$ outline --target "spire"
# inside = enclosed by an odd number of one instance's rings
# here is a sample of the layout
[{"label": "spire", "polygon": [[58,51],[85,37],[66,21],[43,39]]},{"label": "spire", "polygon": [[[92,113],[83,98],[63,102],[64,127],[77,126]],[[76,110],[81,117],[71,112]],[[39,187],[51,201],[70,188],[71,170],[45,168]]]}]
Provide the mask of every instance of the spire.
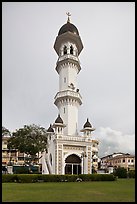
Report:
[{"label": "spire", "polygon": [[68,18],[72,15],[68,12],[66,13],[68,17],[67,23],[70,23],[70,18]]},{"label": "spire", "polygon": [[51,124],[50,125],[50,126],[47,131],[48,132],[54,132],[54,131]]},{"label": "spire", "polygon": [[88,117],[87,120],[83,127],[84,128],[80,131],[82,132],[86,132],[89,131],[87,132],[91,131],[90,132],[95,130],[96,129],[92,127],[91,122],[90,124]]},{"label": "spire", "polygon": [[85,124],[84,123],[84,128],[88,127],[92,128],[92,126],[87,117],[87,120]]},{"label": "spire", "polygon": [[58,114],[58,116],[56,120],[55,119],[55,123],[62,123],[63,125],[63,121],[61,117],[60,118],[60,114]]}]

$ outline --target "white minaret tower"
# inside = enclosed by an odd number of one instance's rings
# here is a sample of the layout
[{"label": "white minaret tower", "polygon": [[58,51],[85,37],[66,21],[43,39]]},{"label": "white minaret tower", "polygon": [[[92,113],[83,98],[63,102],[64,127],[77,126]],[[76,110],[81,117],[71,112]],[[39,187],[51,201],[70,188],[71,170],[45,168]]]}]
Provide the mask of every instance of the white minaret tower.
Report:
[{"label": "white minaret tower", "polygon": [[77,75],[81,69],[80,64],[78,57],[83,48],[83,45],[77,28],[71,23],[69,18],[70,14],[68,13],[67,12],[68,18],[67,23],[62,26],[59,31],[55,41],[54,48],[56,52],[58,55],[58,59],[56,65],[56,71],[58,72],[59,76],[59,93],[58,91],[55,97],[55,105],[58,107],[59,113],[63,121],[63,122],[66,126],[64,129],[64,135],[68,135],[75,136],[77,135],[78,119],[78,109],[79,107],[82,103],[82,98],[79,92],[79,90],[77,86]]}]

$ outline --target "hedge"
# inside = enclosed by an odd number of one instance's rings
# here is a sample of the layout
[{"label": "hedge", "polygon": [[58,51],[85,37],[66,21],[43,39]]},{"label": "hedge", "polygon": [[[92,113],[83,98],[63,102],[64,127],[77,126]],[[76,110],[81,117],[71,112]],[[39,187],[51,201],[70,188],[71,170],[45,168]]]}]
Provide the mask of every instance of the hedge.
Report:
[{"label": "hedge", "polygon": [[116,177],[112,174],[82,174],[78,176],[83,180],[81,181],[112,181],[116,180]]},{"label": "hedge", "polygon": [[8,182],[28,183],[41,182],[68,182],[85,181],[112,181],[116,180],[116,177],[114,175],[110,174],[89,174],[71,175],[53,175],[35,174],[3,174],[2,177],[2,181],[3,183]]}]

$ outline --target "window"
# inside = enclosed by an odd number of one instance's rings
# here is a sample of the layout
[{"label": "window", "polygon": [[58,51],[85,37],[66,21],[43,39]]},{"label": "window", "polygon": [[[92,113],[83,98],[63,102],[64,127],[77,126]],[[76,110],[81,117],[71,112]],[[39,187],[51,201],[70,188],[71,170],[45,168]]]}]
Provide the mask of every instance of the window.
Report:
[{"label": "window", "polygon": [[64,46],[64,55],[67,54],[67,48],[68,47]]},{"label": "window", "polygon": [[65,107],[64,109],[64,114],[65,112]]},{"label": "window", "polygon": [[52,155],[50,153],[50,162],[52,166]]},{"label": "window", "polygon": [[125,159],[123,159],[123,163],[125,163]]},{"label": "window", "polygon": [[73,46],[71,44],[70,49],[70,54],[73,54]]},{"label": "window", "polygon": [[64,77],[64,83],[66,83],[66,77]]}]

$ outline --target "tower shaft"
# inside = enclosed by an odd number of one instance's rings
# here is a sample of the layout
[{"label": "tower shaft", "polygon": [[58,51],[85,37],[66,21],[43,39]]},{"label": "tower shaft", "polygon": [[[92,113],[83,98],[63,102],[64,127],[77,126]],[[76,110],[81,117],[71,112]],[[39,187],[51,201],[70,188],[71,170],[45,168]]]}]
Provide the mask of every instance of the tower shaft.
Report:
[{"label": "tower shaft", "polygon": [[[82,103],[82,98],[79,92],[79,90],[77,84],[77,76],[80,70],[81,70],[80,63],[78,57],[83,47],[79,34],[75,27],[73,27],[74,25],[69,22],[66,23],[65,26],[61,28],[55,42],[54,47],[58,55],[58,59],[56,65],[56,70],[59,75],[59,90],[56,95],[54,104],[56,105],[59,111],[59,113],[63,121],[66,126],[64,129],[64,134],[67,135],[77,136],[78,118],[78,109],[79,107]],[[65,28],[66,25],[67,28]],[[70,31],[68,29],[69,27]]]}]

